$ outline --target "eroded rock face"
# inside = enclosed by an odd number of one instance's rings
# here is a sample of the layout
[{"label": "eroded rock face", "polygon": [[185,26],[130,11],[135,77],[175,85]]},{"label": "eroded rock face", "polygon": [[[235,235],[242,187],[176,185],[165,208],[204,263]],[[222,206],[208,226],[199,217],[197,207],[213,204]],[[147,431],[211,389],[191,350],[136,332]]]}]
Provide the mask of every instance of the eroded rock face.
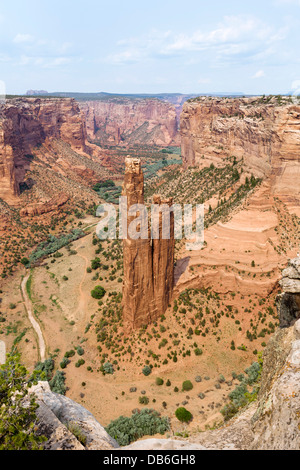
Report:
[{"label": "eroded rock face", "polygon": [[87,132],[89,137],[94,140],[99,140],[102,145],[155,145],[160,146],[179,145],[179,123],[175,107],[169,103],[163,102],[155,99],[135,100],[121,98],[119,99],[110,99],[106,101],[92,101],[80,103],[80,107],[86,117]]},{"label": "eroded rock face", "polygon": [[[156,206],[162,209],[159,219],[159,239],[151,240],[147,221],[145,226],[147,239],[131,239],[129,228],[135,217],[128,217],[126,226],[128,230],[128,238],[124,240],[124,276],[123,299],[123,313],[124,323],[129,330],[139,328],[152,322],[165,313],[171,299],[174,285],[174,251],[175,247],[174,232],[174,213],[170,213],[170,239],[162,240],[162,222],[163,214],[172,204],[172,200],[163,201],[157,196],[153,201]],[[127,209],[136,204],[144,204],[144,179],[141,167],[141,162],[137,159],[127,158],[125,164],[125,176],[122,195],[127,197]]]},{"label": "eroded rock face", "polygon": [[[81,406],[68,398],[51,392],[48,382],[40,382],[38,385],[31,388],[30,392],[36,395],[39,406],[37,413],[40,433],[48,438],[48,440],[45,446],[45,450],[109,450],[119,448],[117,442],[108,435],[105,430],[96,420],[91,413]],[[70,423],[77,427],[87,440],[83,445],[71,431]]]},{"label": "eroded rock face", "polygon": [[290,260],[287,268],[283,271],[282,275],[282,279],[279,284],[284,292],[277,297],[277,305],[279,313],[281,327],[288,327],[295,321],[300,318],[300,257]]},{"label": "eroded rock face", "polygon": [[66,204],[69,200],[69,196],[66,194],[62,193],[43,204],[34,204],[30,206],[28,206],[20,210],[20,217],[32,217],[39,216],[43,214],[59,210],[59,208]]},{"label": "eroded rock face", "polygon": [[0,106],[0,198],[9,203],[15,203],[19,194],[19,184],[24,181],[26,171],[30,169],[33,149],[52,139],[60,139],[69,144],[74,150],[82,152],[86,151],[86,130],[82,115],[76,102],[72,99],[55,99],[21,98],[7,101],[5,105]]},{"label": "eroded rock face", "polygon": [[233,99],[207,98],[205,97],[185,103],[181,117],[181,132],[183,161],[186,167],[196,166],[203,167],[212,163],[219,164],[228,156],[235,156],[239,159],[243,158],[245,166],[256,176],[263,177],[269,177],[271,182],[271,192],[278,195],[291,206],[300,206],[300,161],[299,157],[300,141],[300,106],[286,99],[280,103],[275,98],[255,98]]}]

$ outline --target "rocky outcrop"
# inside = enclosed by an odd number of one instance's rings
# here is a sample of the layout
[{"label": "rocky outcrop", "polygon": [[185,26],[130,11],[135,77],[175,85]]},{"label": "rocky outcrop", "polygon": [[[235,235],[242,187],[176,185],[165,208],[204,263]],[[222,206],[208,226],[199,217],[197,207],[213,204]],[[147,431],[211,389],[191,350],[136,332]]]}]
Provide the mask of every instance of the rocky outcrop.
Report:
[{"label": "rocky outcrop", "polygon": [[[123,317],[126,328],[130,330],[141,327],[150,323],[164,314],[171,300],[174,282],[174,251],[175,247],[174,234],[174,213],[170,213],[170,239],[162,239],[162,222],[164,215],[172,204],[172,199],[163,201],[157,196],[153,199],[154,206],[161,210],[159,217],[159,238],[151,240],[151,235],[148,228],[148,220],[144,226],[147,238],[132,239],[129,228],[135,217],[128,216],[126,227],[128,231],[128,237],[124,239],[124,247],[123,251],[124,265],[123,310]],[[144,181],[140,159],[127,158],[125,162],[125,177],[123,187],[123,196],[127,197],[127,209],[136,204],[144,204]]]},{"label": "rocky outcrop", "polygon": [[76,102],[72,99],[57,99],[19,98],[10,100],[4,105],[0,107],[0,198],[9,203],[15,203],[20,192],[19,186],[24,180],[26,171],[30,170],[33,150],[53,139],[60,139],[71,146],[75,150],[81,152],[86,151],[86,130],[82,115]]},{"label": "rocky outcrop", "polygon": [[86,117],[87,132],[89,137],[93,140],[99,141],[101,145],[105,146],[110,145],[155,145],[164,147],[171,145],[179,145],[179,123],[175,107],[169,103],[164,102],[154,99],[140,99],[113,98],[106,100],[81,102],[80,107]]},{"label": "rocky outcrop", "polygon": [[280,283],[283,293],[278,296],[277,301],[278,308],[280,316],[280,321],[281,327],[285,327],[290,326],[290,324],[300,318],[300,257],[290,260],[287,268],[283,271],[282,275],[283,277]]},{"label": "rocky outcrop", "polygon": [[59,210],[59,208],[66,204],[69,200],[69,196],[66,194],[62,193],[43,204],[34,204],[30,206],[28,206],[20,210],[20,217],[32,217],[39,216],[43,214]]},{"label": "rocky outcrop", "polygon": [[211,98],[203,97],[185,103],[181,117],[181,134],[183,159],[185,167],[196,166],[202,167],[212,164],[223,164],[224,159],[231,156],[235,156],[239,159],[243,158],[245,167],[256,176],[263,177],[269,177],[271,185],[271,193],[280,196],[282,200],[290,205],[299,208],[300,200],[300,188],[299,184],[300,172],[300,161],[299,157],[300,141],[300,106],[288,98],[272,97],[231,99]]},{"label": "rocky outcrop", "polygon": [[[40,382],[38,385],[31,388],[30,392],[36,396],[39,407],[37,413],[38,425],[39,433],[47,437],[47,441],[45,445],[45,450],[110,450],[118,447],[117,442],[108,435],[105,430],[96,420],[91,413],[81,406],[70,399],[61,395],[51,392],[48,382]],[[79,435],[84,436],[84,439],[80,439]],[[78,432],[74,432],[74,427]]]}]

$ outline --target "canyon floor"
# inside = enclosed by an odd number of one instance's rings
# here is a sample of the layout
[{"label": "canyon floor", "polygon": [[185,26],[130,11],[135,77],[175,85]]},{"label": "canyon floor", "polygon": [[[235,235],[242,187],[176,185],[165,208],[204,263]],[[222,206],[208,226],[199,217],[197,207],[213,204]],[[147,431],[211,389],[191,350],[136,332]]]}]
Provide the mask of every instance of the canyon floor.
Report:
[{"label": "canyon floor", "polygon": [[[59,369],[66,352],[75,350],[80,346],[84,351],[83,357],[75,354],[64,371],[66,375],[67,396],[86,407],[105,426],[121,415],[130,416],[133,410],[142,407],[138,398],[145,397],[149,400],[148,405],[171,419],[173,433],[186,435],[215,426],[223,421],[220,411],[228,401],[228,394],[240,383],[236,377],[257,360],[258,353],[264,350],[270,336],[278,325],[275,304],[280,263],[284,266],[288,256],[294,254],[297,243],[297,230],[292,232],[294,220],[280,203],[272,209],[267,205],[263,213],[253,207],[253,201],[260,196],[263,188],[259,188],[244,202],[245,207],[234,214],[228,222],[218,222],[207,229],[205,248],[200,252],[193,252],[187,256],[184,245],[179,243],[175,270],[176,284],[173,303],[162,319],[147,328],[126,337],[120,316],[119,295],[122,291],[122,248],[119,242],[99,242],[95,235],[96,218],[89,216],[81,220],[80,225],[86,232],[84,237],[59,250],[59,256],[53,255],[45,259],[41,266],[31,269],[27,290],[35,317],[41,328],[46,345],[47,356],[55,359],[55,368]],[[2,309],[9,312],[9,322],[1,325],[0,339],[5,341],[8,348],[17,344],[22,353],[22,357],[29,370],[40,359],[38,340],[30,322],[21,291],[21,284],[26,274],[24,269],[16,272],[12,278],[2,284]],[[290,224],[289,240],[290,248],[286,253],[279,253],[273,248],[279,246],[276,230],[281,219]],[[195,416],[188,428],[181,426],[174,417],[175,410],[183,404]],[[97,285],[103,286],[107,293],[100,303],[91,297],[91,291]],[[113,363],[115,374],[103,376],[99,369],[104,362]],[[148,378],[141,372],[147,363],[153,365],[153,372]],[[182,383],[187,380],[193,382],[193,390],[182,392]],[[93,269],[92,261],[101,259],[101,266]],[[107,328],[105,337],[98,336],[104,326]],[[156,378],[164,379],[163,386],[156,385]],[[78,367],[79,359],[85,362]]]}]

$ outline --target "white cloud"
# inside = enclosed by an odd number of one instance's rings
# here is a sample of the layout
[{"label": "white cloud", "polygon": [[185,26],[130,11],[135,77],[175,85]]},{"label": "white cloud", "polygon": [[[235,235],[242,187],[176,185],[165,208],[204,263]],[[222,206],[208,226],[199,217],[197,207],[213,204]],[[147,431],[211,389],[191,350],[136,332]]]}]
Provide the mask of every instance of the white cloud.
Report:
[{"label": "white cloud", "polygon": [[205,53],[208,60],[217,64],[239,62],[246,60],[259,60],[275,54],[277,50],[272,46],[284,40],[289,30],[288,27],[274,28],[253,16],[239,15],[241,16],[227,16],[216,27],[209,30],[200,29],[191,33],[192,34],[153,31],[144,37],[125,39],[118,42],[116,46],[124,50],[111,55],[107,58],[108,62],[118,64],[135,63],[142,60],[151,59],[167,59],[183,55],[187,63],[197,62]]},{"label": "white cloud", "polygon": [[42,68],[53,68],[62,66],[67,64],[71,61],[69,58],[65,57],[41,57],[22,55],[18,63],[18,65],[23,66],[36,66]]},{"label": "white cloud", "polygon": [[254,74],[252,78],[256,79],[265,77],[265,72],[262,70],[257,71],[255,74]]},{"label": "white cloud", "polygon": [[32,43],[34,41],[34,37],[32,35],[28,34],[17,34],[14,39],[13,42],[17,44],[28,43]]}]

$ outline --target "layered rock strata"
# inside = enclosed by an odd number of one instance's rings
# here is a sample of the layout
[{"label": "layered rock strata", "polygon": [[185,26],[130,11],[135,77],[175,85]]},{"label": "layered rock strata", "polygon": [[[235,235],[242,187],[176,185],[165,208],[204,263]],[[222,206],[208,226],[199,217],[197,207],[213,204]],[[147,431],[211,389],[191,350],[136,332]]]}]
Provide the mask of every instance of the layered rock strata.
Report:
[{"label": "layered rock strata", "polygon": [[245,167],[256,176],[270,178],[270,192],[278,196],[291,207],[299,208],[300,200],[300,188],[299,184],[300,172],[300,105],[290,98],[271,97],[230,99],[212,98],[203,97],[185,103],[181,117],[181,130],[182,154],[185,167],[197,166],[202,167],[212,164],[222,164],[226,157],[235,156],[239,159],[243,158]]},{"label": "layered rock strata", "polygon": [[71,99],[53,99],[23,98],[8,100],[5,105],[0,106],[0,198],[10,204],[16,202],[20,192],[20,183],[24,182],[26,171],[30,170],[33,150],[54,139],[60,139],[71,146],[75,151],[86,152],[86,130],[83,117],[75,100]]},{"label": "layered rock strata", "polygon": [[80,107],[86,117],[87,133],[91,139],[100,141],[101,145],[155,145],[160,146],[179,145],[179,122],[174,105],[154,99],[132,99],[118,98],[105,101],[91,101],[80,103]]},{"label": "layered rock strata", "polygon": [[[128,237],[124,239],[124,276],[123,299],[123,315],[125,327],[130,330],[139,328],[152,322],[165,313],[172,297],[174,282],[174,252],[175,248],[174,231],[174,213],[170,212],[170,239],[163,239],[162,224],[164,214],[168,216],[169,208],[172,204],[171,198],[165,201],[161,200],[159,196],[155,196],[153,202],[157,209],[161,211],[159,215],[159,228],[158,239],[151,239],[151,232],[146,221],[146,233],[147,239],[140,238],[136,239],[131,238],[129,228],[136,218],[128,215],[127,223]],[[127,158],[125,162],[125,177],[123,187],[123,196],[127,197],[127,209],[136,204],[144,205],[144,180],[140,159]]]}]

